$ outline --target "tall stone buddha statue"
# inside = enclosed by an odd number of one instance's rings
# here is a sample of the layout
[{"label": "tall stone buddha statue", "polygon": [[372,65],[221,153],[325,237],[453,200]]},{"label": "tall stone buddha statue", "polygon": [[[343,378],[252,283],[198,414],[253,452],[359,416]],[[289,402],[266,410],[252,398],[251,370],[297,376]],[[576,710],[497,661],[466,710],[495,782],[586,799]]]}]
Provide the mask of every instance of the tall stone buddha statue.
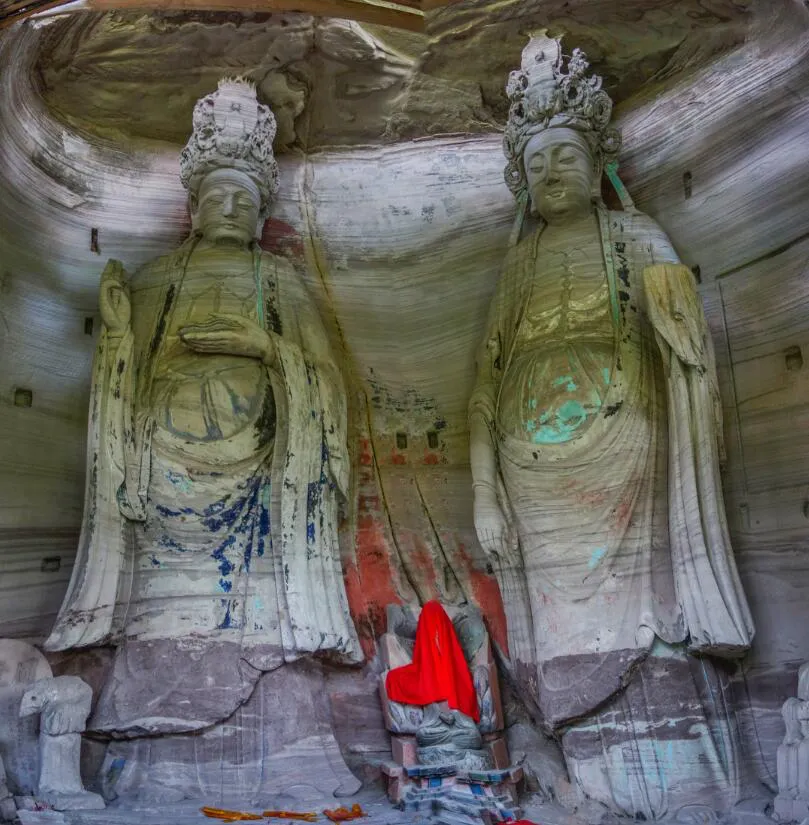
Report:
[{"label": "tall stone buddha statue", "polygon": [[[558,41],[542,35],[532,38],[507,86],[510,108],[505,136],[506,180],[521,207],[512,245],[496,291],[478,361],[478,380],[469,406],[475,525],[481,545],[495,562],[506,610],[511,661],[522,689],[561,744],[572,781],[582,793],[624,815],[660,818],[691,802],[722,810],[733,803],[738,786],[737,735],[726,702],[726,676],[717,659],[739,657],[750,645],[754,629],[730,545],[719,476],[722,423],[712,343],[693,277],[658,224],[635,208],[616,174],[620,135],[609,126],[612,103],[579,49],[565,60]],[[606,172],[624,208],[609,210],[602,199],[602,177]]]},{"label": "tall stone buddha statue", "polygon": [[149,262],[129,278],[118,261],[109,261],[102,277],[100,301],[103,327],[94,366],[90,412],[86,497],[81,540],[70,585],[46,648],[58,650],[113,643],[117,646],[112,675],[100,699],[91,727],[123,735],[195,730],[223,719],[248,697],[260,674],[312,653],[352,663],[361,658],[341,573],[337,534],[338,504],[347,491],[346,402],[342,381],[316,308],[289,261],[261,251],[257,243],[279,183],[272,145],[277,125],[270,109],[258,103],[254,86],[241,80],[222,80],[217,91],[195,104],[192,135],[181,156],[181,179],[188,191],[193,232],[176,251]]}]

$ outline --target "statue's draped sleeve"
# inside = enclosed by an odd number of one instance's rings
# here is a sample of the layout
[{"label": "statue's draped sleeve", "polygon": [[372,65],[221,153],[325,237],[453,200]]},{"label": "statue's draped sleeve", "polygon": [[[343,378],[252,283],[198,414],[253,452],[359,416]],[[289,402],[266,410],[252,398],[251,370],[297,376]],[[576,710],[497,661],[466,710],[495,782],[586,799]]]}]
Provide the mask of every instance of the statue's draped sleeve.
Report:
[{"label": "statue's draped sleeve", "polygon": [[752,641],[754,626],[733,555],[722,495],[719,467],[723,448],[721,410],[713,346],[700,298],[691,271],[680,263],[653,263],[643,269],[644,292],[650,321],[653,325],[666,376],[669,431],[669,531],[676,590],[688,630],[690,649],[696,652],[732,655],[745,651]]},{"label": "statue's draped sleeve", "polygon": [[475,386],[468,407],[469,418],[480,414],[492,430],[496,416],[497,399],[502,378],[511,356],[511,351],[520,313],[527,302],[531,279],[525,276],[534,240],[530,238],[509,249],[490,307],[485,335],[477,351],[477,374]]},{"label": "statue's draped sleeve", "polygon": [[101,644],[109,641],[116,633],[116,605],[129,599],[122,591],[131,581],[129,525],[122,517],[122,511],[137,520],[144,518],[141,501],[126,499],[124,480],[136,465],[136,427],[133,417],[133,332],[129,326],[121,337],[110,335],[104,326],[101,333],[94,360],[88,430],[85,495],[81,534],[70,583],[52,632],[44,646],[50,651]]},{"label": "statue's draped sleeve", "polygon": [[[533,266],[534,240],[532,236],[509,249],[490,307],[485,334],[477,352],[477,374],[475,386],[468,405],[468,415],[472,437],[476,439],[475,417],[485,422],[489,443],[488,448],[497,456],[496,422],[498,398],[502,379],[511,359],[514,339],[522,312],[529,299]],[[535,673],[536,652],[532,618],[521,550],[516,546],[513,551],[499,555],[495,562],[496,570],[509,630],[509,655],[512,667],[518,670],[523,667]],[[514,531],[513,515],[502,478],[498,470],[494,483],[501,510]],[[476,469],[473,465],[473,479],[477,482]]]},{"label": "statue's draped sleeve", "polygon": [[362,659],[347,601],[338,542],[338,513],[340,499],[347,496],[349,478],[346,397],[341,375],[334,360],[321,319],[299,276],[288,262],[274,258],[277,275],[277,293],[284,334],[273,335],[278,356],[278,371],[273,378],[279,422],[287,422],[278,429],[274,451],[272,513],[274,551],[278,566],[276,577],[285,657],[290,660],[308,652],[331,651],[349,662]]}]

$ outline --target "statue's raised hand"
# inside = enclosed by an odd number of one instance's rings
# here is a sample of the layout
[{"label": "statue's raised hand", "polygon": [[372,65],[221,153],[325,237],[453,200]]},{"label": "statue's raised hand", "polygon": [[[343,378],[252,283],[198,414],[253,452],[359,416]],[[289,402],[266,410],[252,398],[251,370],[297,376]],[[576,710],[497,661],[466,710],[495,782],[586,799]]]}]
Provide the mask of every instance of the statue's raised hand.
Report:
[{"label": "statue's raised hand", "polygon": [[485,553],[489,556],[505,562],[512,558],[516,551],[517,539],[495,495],[488,495],[481,492],[476,492],[474,503],[474,522],[478,539]]},{"label": "statue's raised hand", "polygon": [[99,301],[102,320],[111,336],[122,336],[130,325],[131,315],[131,305],[128,290],[126,273],[121,262],[110,258],[105,268],[102,277]]},{"label": "statue's raised hand", "polygon": [[190,325],[180,328],[178,332],[181,341],[192,350],[202,353],[235,355],[259,359],[269,366],[274,362],[276,354],[274,342],[269,333],[253,321],[237,314],[217,314],[211,316],[202,323]]}]

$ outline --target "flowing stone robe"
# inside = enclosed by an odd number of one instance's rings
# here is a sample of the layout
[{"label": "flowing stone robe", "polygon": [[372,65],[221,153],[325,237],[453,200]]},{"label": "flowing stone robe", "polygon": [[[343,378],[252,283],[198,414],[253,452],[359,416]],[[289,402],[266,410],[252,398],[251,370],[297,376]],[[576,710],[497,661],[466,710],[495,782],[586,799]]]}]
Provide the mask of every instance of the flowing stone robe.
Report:
[{"label": "flowing stone robe", "polygon": [[719,472],[721,417],[710,335],[690,271],[680,264],[666,236],[652,220],[636,211],[612,212],[597,208],[600,249],[592,256],[574,248],[566,257],[576,282],[562,272],[555,281],[537,268],[540,230],[512,248],[493,302],[469,413],[486,420],[499,461],[499,500],[519,539],[519,547],[497,560],[513,666],[524,692],[535,700],[545,723],[560,736],[571,776],[588,796],[603,801],[619,813],[658,818],[673,806],[703,798],[718,807],[726,806],[735,791],[735,735],[724,704],[724,683],[707,658],[698,663],[685,653],[738,655],[750,645],[754,629],[732,554],[721,495]]},{"label": "flowing stone robe", "polygon": [[[324,654],[349,663],[362,659],[343,584],[337,535],[338,497],[348,493],[345,392],[318,313],[293,267],[283,259],[253,249],[231,254],[234,270],[224,277],[194,259],[194,237],[175,252],[146,264],[131,281],[132,324],[117,341],[103,330],[94,365],[83,528],[73,576],[47,648],[57,650],[120,641],[113,673],[99,700],[91,728],[127,735],[194,730],[224,719],[248,698],[260,674],[307,654]],[[201,322],[209,312],[235,313],[250,318],[272,334],[278,357],[273,370],[253,358],[195,353],[183,346],[176,333],[183,325]]]}]

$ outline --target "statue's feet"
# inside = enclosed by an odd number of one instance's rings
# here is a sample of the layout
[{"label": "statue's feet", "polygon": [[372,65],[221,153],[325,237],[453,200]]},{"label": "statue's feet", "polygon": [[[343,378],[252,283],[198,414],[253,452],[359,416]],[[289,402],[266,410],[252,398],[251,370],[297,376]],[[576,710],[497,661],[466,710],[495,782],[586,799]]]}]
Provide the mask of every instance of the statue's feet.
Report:
[{"label": "statue's feet", "polygon": [[700,804],[689,804],[682,807],[676,812],[676,821],[685,825],[715,825],[718,821],[718,816],[716,811],[708,805]]},{"label": "statue's feet", "polygon": [[74,792],[47,791],[37,794],[37,798],[45,802],[57,811],[90,810],[100,810],[106,807],[104,800],[100,795],[86,791]]}]

